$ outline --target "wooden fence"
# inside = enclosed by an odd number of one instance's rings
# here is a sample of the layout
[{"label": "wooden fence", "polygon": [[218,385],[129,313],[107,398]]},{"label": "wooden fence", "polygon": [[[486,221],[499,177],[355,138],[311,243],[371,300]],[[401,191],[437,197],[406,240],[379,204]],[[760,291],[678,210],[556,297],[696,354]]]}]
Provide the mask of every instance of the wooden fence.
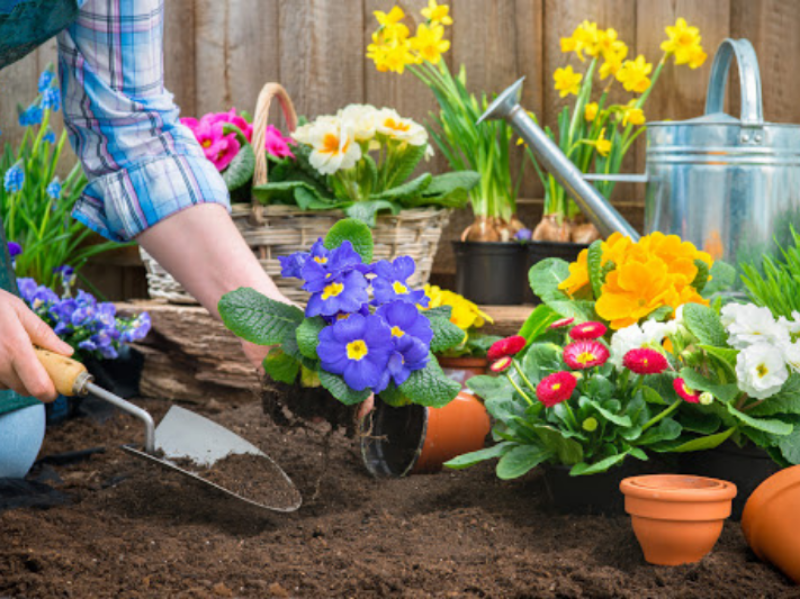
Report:
[{"label": "wooden fence", "polygon": [[[451,13],[455,21],[448,34],[453,46],[446,56],[450,66],[465,65],[470,90],[497,93],[522,75],[526,76],[523,104],[547,123],[553,123],[558,110],[572,98],[560,99],[552,84],[552,71],[570,61],[578,67],[579,62],[560,53],[559,37],[568,36],[583,19],[595,21],[602,27],[614,27],[635,55],[642,52],[651,63],[660,59],[665,27],[681,17],[700,28],[709,59],[699,70],[668,65],[647,103],[647,119],[685,119],[702,113],[711,59],[718,44],[726,37],[749,38],[758,52],[763,82],[765,117],[772,122],[800,122],[800,1],[786,0],[452,0]],[[300,113],[310,116],[331,112],[350,102],[361,102],[395,107],[400,113],[421,120],[435,106],[430,92],[409,74],[378,73],[363,54],[376,24],[371,12],[390,9],[393,2],[381,0],[166,0],[165,41],[166,82],[186,116],[235,107],[252,110],[262,83],[279,80],[294,98]],[[38,73],[56,55],[53,41],[23,61],[0,73],[0,128],[6,141],[13,141],[21,135],[16,122],[16,103],[27,104],[35,93]],[[530,225],[535,220],[541,189],[531,168],[522,186],[521,215]],[[633,188],[615,193],[615,203],[636,222],[640,224],[644,190]],[[643,170],[644,146],[640,143],[627,161],[626,170]],[[443,273],[452,272],[451,256],[445,247],[435,269]],[[428,0],[403,0],[402,7],[416,16]],[[448,235],[455,236],[470,218],[466,213],[455,218]],[[738,111],[737,85],[732,81],[730,111]],[[445,167],[440,157],[434,165],[439,169]]]}]

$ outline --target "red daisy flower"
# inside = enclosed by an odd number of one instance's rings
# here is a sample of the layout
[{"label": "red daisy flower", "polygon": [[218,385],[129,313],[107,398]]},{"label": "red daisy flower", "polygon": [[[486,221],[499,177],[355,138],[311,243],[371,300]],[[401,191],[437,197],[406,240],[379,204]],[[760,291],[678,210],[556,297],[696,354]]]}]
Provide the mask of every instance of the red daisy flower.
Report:
[{"label": "red daisy flower", "polygon": [[684,378],[676,378],[673,382],[673,386],[678,395],[684,400],[689,403],[699,403],[701,393],[692,389],[686,385]]},{"label": "red daisy flower", "polygon": [[495,361],[503,357],[516,355],[518,353],[524,348],[527,342],[525,338],[519,335],[515,335],[500,340],[494,343],[487,352],[487,357],[489,361]]},{"label": "red daisy flower", "polygon": [[552,407],[570,398],[577,384],[577,380],[571,373],[564,371],[560,371],[547,376],[541,380],[536,389],[537,399],[547,407]]},{"label": "red daisy flower", "polygon": [[504,356],[493,362],[490,366],[490,370],[497,373],[502,372],[508,369],[512,364],[512,357],[508,356]]},{"label": "red daisy flower", "polygon": [[623,358],[623,365],[630,370],[638,374],[659,374],[665,371],[668,367],[668,363],[666,357],[658,351],[647,348],[641,348],[628,351]]},{"label": "red daisy flower", "polygon": [[607,327],[600,322],[590,321],[573,327],[569,332],[570,337],[575,340],[593,340],[602,337],[607,331]]},{"label": "red daisy flower", "polygon": [[574,317],[570,318],[564,318],[556,321],[549,326],[549,329],[553,329],[562,328],[568,326],[574,322],[575,318]]},{"label": "red daisy flower", "polygon": [[609,359],[609,350],[602,344],[596,341],[578,341],[568,344],[564,349],[563,356],[564,360],[571,368],[579,370],[586,369],[604,364]]}]

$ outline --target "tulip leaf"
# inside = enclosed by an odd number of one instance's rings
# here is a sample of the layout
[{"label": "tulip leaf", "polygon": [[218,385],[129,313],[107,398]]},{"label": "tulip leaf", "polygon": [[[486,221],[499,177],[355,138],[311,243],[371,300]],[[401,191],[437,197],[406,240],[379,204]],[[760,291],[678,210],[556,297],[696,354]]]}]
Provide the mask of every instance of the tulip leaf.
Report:
[{"label": "tulip leaf", "polygon": [[226,294],[220,299],[218,307],[221,318],[228,329],[245,340],[258,345],[277,345],[282,343],[287,336],[294,336],[294,332],[304,319],[303,312],[297,307],[273,300],[250,288],[240,288]]},{"label": "tulip leaf", "polygon": [[274,380],[288,384],[293,384],[295,381],[300,368],[299,362],[278,348],[272,348],[263,362],[263,366],[266,374]]},{"label": "tulip leaf", "polygon": [[341,376],[322,370],[319,371],[319,378],[323,387],[330,392],[333,397],[346,405],[354,405],[363,402],[370,396],[371,392],[368,388],[361,391],[357,391],[350,388],[346,383]]},{"label": "tulip leaf", "polygon": [[552,453],[547,449],[533,445],[518,445],[503,455],[497,464],[496,471],[498,478],[505,480],[517,478],[525,474],[535,467],[552,457]]},{"label": "tulip leaf", "polygon": [[429,352],[429,359],[425,368],[412,372],[407,380],[399,387],[400,391],[414,403],[429,407],[443,407],[456,397],[461,389],[461,385],[445,375],[433,354]]},{"label": "tulip leaf", "polygon": [[361,257],[364,264],[370,264],[372,260],[373,249],[374,247],[372,234],[368,226],[364,223],[356,219],[348,218],[339,221],[331,227],[326,236],[324,242],[324,246],[328,249],[334,249],[340,247],[344,241],[350,241],[354,249]]}]

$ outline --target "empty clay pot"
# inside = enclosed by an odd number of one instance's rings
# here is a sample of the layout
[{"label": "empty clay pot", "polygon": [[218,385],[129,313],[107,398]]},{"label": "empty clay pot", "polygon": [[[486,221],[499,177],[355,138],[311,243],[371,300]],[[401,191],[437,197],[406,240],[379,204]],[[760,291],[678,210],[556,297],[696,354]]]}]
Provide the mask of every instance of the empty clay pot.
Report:
[{"label": "empty clay pot", "polygon": [[491,427],[489,416],[481,402],[469,392],[463,391],[444,408],[427,408],[416,405],[394,408],[376,400],[375,408],[362,424],[361,450],[364,463],[371,474],[380,477],[393,477],[414,474],[439,472],[445,462],[459,455],[482,449]]},{"label": "empty clay pot", "polygon": [[687,475],[651,475],[624,479],[619,487],[625,495],[625,509],[631,516],[633,529],[642,548],[646,562],[658,565],[676,565],[697,562],[711,551],[721,533],[725,519],[731,514],[731,505],[737,491],[735,485],[726,481]]},{"label": "empty clay pot", "polygon": [[800,466],[793,466],[776,473],[765,481],[753,492],[745,507],[742,518],[742,526],[746,539],[757,556],[761,559],[772,563],[800,585]]}]

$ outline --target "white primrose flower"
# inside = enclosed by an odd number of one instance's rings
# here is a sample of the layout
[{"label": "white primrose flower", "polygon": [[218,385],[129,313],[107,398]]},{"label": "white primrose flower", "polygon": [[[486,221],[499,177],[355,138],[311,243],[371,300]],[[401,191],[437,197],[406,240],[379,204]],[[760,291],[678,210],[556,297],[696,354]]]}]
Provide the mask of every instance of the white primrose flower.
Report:
[{"label": "white primrose flower", "polygon": [[800,372],[800,341],[779,346],[783,353],[783,358],[789,368],[796,372]]},{"label": "white primrose flower", "polygon": [[424,127],[410,119],[403,118],[393,109],[384,108],[378,111],[376,118],[376,128],[379,133],[386,135],[396,140],[405,142],[414,146],[421,146],[427,144],[428,140],[428,134]]},{"label": "white primrose flower", "polygon": [[327,115],[319,117],[312,122],[308,123],[296,128],[296,129],[291,135],[291,137],[300,143],[307,145],[313,145],[313,132],[323,126],[333,127],[337,125],[339,121],[338,117]]},{"label": "white primrose flower", "polygon": [[730,304],[722,308],[721,321],[729,333],[729,344],[736,349],[745,349],[753,344],[764,343],[776,345],[781,345],[790,343],[789,333],[786,327],[780,325],[773,317],[769,309],[756,306],[752,304]]},{"label": "white primrose flower", "polygon": [[309,158],[311,164],[319,173],[331,175],[340,170],[344,170],[354,167],[362,155],[361,148],[354,138],[352,122],[339,119],[330,120],[326,119],[321,121],[317,119],[309,134],[310,144],[313,148]]},{"label": "white primrose flower", "polygon": [[782,316],[778,319],[778,324],[785,328],[788,332],[793,338],[800,336],[800,312],[794,310],[791,315],[791,320],[787,319]]},{"label": "white primrose flower", "polygon": [[365,104],[352,104],[339,111],[338,115],[341,120],[353,123],[353,137],[360,143],[372,140],[375,136],[378,110],[374,106]]},{"label": "white primrose flower", "polygon": [[683,317],[684,305],[680,305],[675,311],[675,318],[665,323],[666,327],[666,334],[669,336],[684,336],[688,335],[688,331],[685,326]]},{"label": "white primrose flower", "polygon": [[765,399],[777,393],[781,388],[789,376],[781,349],[766,342],[752,344],[740,352],[737,358],[736,371],[739,388],[749,396],[756,399]]}]

